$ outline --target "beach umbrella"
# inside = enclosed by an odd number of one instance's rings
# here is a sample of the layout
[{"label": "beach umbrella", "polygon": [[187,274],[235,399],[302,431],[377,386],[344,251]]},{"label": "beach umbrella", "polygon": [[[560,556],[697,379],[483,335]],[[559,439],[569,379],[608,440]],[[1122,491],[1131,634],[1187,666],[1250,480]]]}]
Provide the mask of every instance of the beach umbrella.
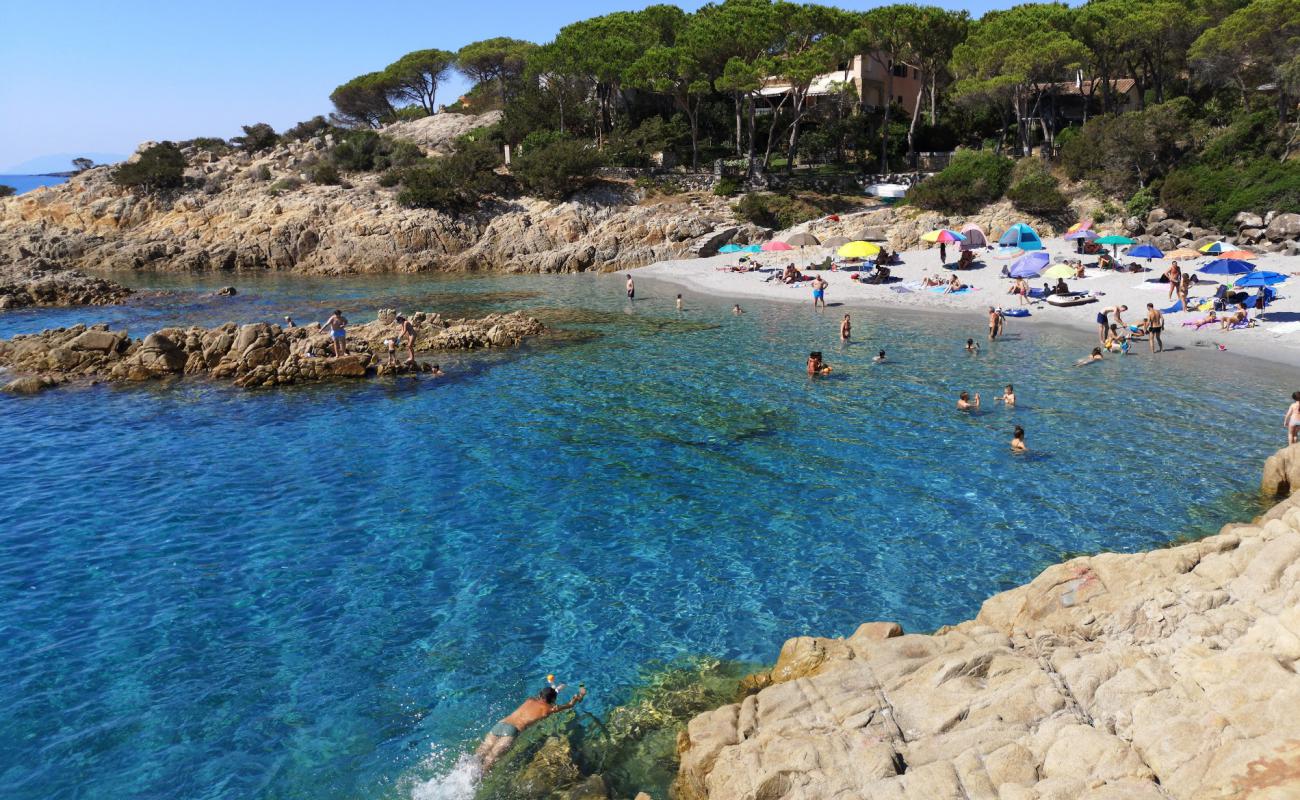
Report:
[{"label": "beach umbrella", "polygon": [[999,247],[992,255],[993,258],[1003,260],[1012,259],[1024,254],[1025,251],[1017,247]]},{"label": "beach umbrella", "polygon": [[1099,235],[1095,232],[1089,229],[1080,229],[1082,230],[1067,232],[1063,238],[1067,240],[1090,239],[1097,239]]},{"label": "beach umbrella", "polygon": [[822,246],[830,248],[837,248],[847,244],[851,241],[848,237],[842,236],[834,236],[822,242]]},{"label": "beach umbrella", "polygon": [[1127,251],[1127,255],[1131,257],[1144,258],[1151,259],[1164,257],[1163,251],[1153,245],[1147,244],[1143,244],[1132,248]]},{"label": "beach umbrella", "polygon": [[766,252],[779,251],[789,251],[795,249],[786,243],[778,240],[772,240],[761,245],[761,250]]},{"label": "beach umbrella", "polygon": [[756,244],[751,244],[741,248],[741,252],[754,253],[759,253],[762,249],[760,245]]},{"label": "beach umbrella", "polygon": [[728,254],[741,252],[743,248],[737,244],[728,244],[719,248],[718,252],[722,254]]},{"label": "beach umbrella", "polygon": [[1203,254],[1195,250],[1185,248],[1181,248],[1166,254],[1166,257],[1173,259],[1188,259],[1201,257]]},{"label": "beach umbrella", "polygon": [[1245,250],[1234,250],[1220,253],[1220,258],[1229,259],[1246,259],[1253,258],[1256,256],[1253,252]]},{"label": "beach umbrella", "polygon": [[1009,270],[1010,277],[1017,278],[1030,278],[1039,276],[1040,272],[1046,267],[1050,260],[1049,254],[1043,251],[1036,251],[1023,256],[1012,263]]},{"label": "beach umbrella", "polygon": [[878,228],[864,228],[854,240],[871,242],[876,241],[886,241],[888,238],[884,231]]},{"label": "beach umbrella", "polygon": [[1119,245],[1131,245],[1137,243],[1132,239],[1127,237],[1115,235],[1110,235],[1101,237],[1095,240],[1095,244],[1105,245],[1109,245],[1113,247],[1113,251],[1117,256],[1117,249]]},{"label": "beach umbrella", "polygon": [[854,241],[840,247],[837,252],[841,257],[850,258],[868,258],[879,254],[881,248],[877,245],[862,241]]},{"label": "beach umbrella", "polygon": [[817,237],[809,233],[804,232],[793,235],[786,240],[786,244],[799,247],[808,246],[815,246],[821,244]]},{"label": "beach umbrella", "polygon": [[1093,226],[1093,221],[1090,217],[1083,220],[1070,226],[1067,230],[1067,238],[1069,238],[1068,234],[1073,234],[1088,230]]},{"label": "beach umbrella", "polygon": [[1048,278],[1074,278],[1076,271],[1073,266],[1063,263],[1059,263],[1052,266],[1041,273],[1041,277]]},{"label": "beach umbrella", "polygon": [[1199,248],[1200,252],[1207,254],[1217,255],[1229,251],[1233,249],[1232,245],[1222,241],[1212,242]]},{"label": "beach umbrella", "polygon": [[1246,275],[1255,271],[1255,265],[1248,262],[1234,259],[1217,259],[1201,267],[1198,271],[1205,274],[1232,275]]},{"label": "beach umbrella", "polygon": [[920,237],[923,241],[946,244],[964,241],[965,237],[961,234],[949,229],[939,229],[926,233]]},{"label": "beach umbrella", "polygon": [[1252,272],[1235,282],[1235,286],[1244,288],[1269,286],[1281,283],[1286,280],[1286,276],[1277,272],[1265,271]]}]

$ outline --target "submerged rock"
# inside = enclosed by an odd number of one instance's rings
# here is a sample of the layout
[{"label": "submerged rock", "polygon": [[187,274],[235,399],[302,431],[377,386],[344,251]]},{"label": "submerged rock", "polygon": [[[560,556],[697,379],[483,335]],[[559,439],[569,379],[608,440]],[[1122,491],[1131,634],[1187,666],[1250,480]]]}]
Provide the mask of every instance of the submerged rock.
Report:
[{"label": "submerged rock", "polygon": [[[786,643],[770,684],[751,696],[694,717],[683,738],[676,800],[770,800],[843,797],[930,800],[934,798],[1204,798],[1300,796],[1300,674],[1300,499],[1297,494],[1249,525],[1228,525],[1218,535],[1178,547],[1130,555],[1102,554],[1053,565],[1028,584],[988,599],[975,619],[925,635],[899,635],[900,630],[867,625],[846,640],[798,638]],[[1295,485],[1299,445],[1271,458],[1265,486]]]}]

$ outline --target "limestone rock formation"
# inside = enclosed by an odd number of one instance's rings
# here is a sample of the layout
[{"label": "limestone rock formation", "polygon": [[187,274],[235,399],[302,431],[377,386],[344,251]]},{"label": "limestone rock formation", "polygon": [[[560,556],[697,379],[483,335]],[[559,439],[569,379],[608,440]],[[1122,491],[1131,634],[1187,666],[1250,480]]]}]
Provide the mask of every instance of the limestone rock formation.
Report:
[{"label": "limestone rock formation", "polygon": [[131,290],[111,281],[90,276],[77,270],[66,269],[51,261],[33,255],[31,251],[21,245],[13,244],[6,250],[0,248],[0,310],[37,306],[107,305],[121,302],[131,294]]},{"label": "limestone rock formation", "polygon": [[[695,717],[682,738],[677,800],[807,800],[843,797],[898,800],[1198,799],[1300,797],[1300,507],[1299,494],[1248,525],[1227,525],[1219,534],[1191,544],[1132,555],[1102,554],[1051,566],[1029,584],[988,599],[975,619],[925,635],[886,636],[879,628],[865,628],[844,640],[803,637],[787,642],[769,686],[735,704]],[[1299,447],[1285,450],[1276,474],[1295,475]]]},{"label": "limestone rock formation", "polygon": [[[329,335],[312,328],[255,323],[238,326],[231,322],[216,328],[166,328],[135,341],[124,331],[110,331],[106,325],[78,326],[0,340],[0,365],[21,375],[6,388],[11,392],[31,393],[55,384],[78,380],[105,380],[115,382],[135,382],[182,375],[202,375],[218,380],[229,380],[242,387],[266,387],[339,378],[359,378],[398,371],[380,358],[387,351],[383,341],[398,334],[391,321],[382,319],[349,328],[348,355],[333,357]],[[546,331],[542,323],[519,312],[489,315],[480,319],[444,319],[439,315],[420,312],[409,317],[416,329],[416,352],[427,352],[515,346]],[[429,365],[416,365],[420,371],[430,371]]]}]

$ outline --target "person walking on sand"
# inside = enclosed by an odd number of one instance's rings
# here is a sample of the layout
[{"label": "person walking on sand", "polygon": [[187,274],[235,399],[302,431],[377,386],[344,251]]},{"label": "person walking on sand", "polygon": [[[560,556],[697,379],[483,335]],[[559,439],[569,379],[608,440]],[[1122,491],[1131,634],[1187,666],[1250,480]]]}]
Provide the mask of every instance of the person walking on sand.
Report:
[{"label": "person walking on sand", "polygon": [[968,392],[964,391],[960,393],[956,406],[957,410],[964,411],[971,411],[980,408],[980,397],[979,393],[975,393],[972,399]]},{"label": "person walking on sand", "polygon": [[1153,354],[1163,351],[1162,333],[1164,326],[1164,320],[1163,315],[1152,303],[1148,303],[1146,320],[1151,350]]},{"label": "person walking on sand", "polygon": [[1178,288],[1178,297],[1181,304],[1181,310],[1185,312],[1190,311],[1188,299],[1192,280],[1192,274],[1184,272],[1181,277]]},{"label": "person walking on sand", "polygon": [[330,333],[335,357],[343,357],[346,353],[346,327],[348,323],[341,311],[336,309],[320,329],[323,330],[328,329]]},{"label": "person walking on sand", "polygon": [[825,291],[829,283],[819,275],[814,278],[812,294],[813,296],[814,308],[825,308]]},{"label": "person walking on sand", "polygon": [[846,313],[843,317],[840,327],[840,334],[842,341],[847,342],[851,339],[851,324],[850,315]]},{"label": "person walking on sand", "polygon": [[628,273],[626,283],[626,295],[629,300],[633,300],[635,295],[635,285],[632,276]]},{"label": "person walking on sand", "polygon": [[1124,323],[1122,319],[1122,312],[1127,311],[1128,307],[1124,305],[1107,307],[1098,312],[1096,317],[1096,321],[1099,326],[1100,330],[1099,342],[1104,346],[1110,330],[1109,316],[1113,315],[1115,320],[1115,324],[1122,327]]},{"label": "person walking on sand", "polygon": [[1013,433],[1013,438],[1010,443],[1011,450],[1014,452],[1026,452],[1027,448],[1025,441],[1025,433],[1023,427],[1019,426],[1015,426]]},{"label": "person walking on sand", "polygon": [[1291,397],[1293,402],[1288,408],[1284,418],[1284,427],[1286,428],[1288,436],[1288,444],[1296,444],[1300,439],[1300,390],[1293,393]]},{"label": "person walking on sand", "polygon": [[1176,259],[1164,274],[1169,284],[1168,298],[1172,298],[1179,287],[1182,277],[1182,271]]},{"label": "person walking on sand", "polygon": [[519,735],[530,726],[554,714],[571,709],[586,697],[586,688],[581,686],[575,696],[565,704],[557,705],[558,693],[564,689],[564,684],[544,687],[536,696],[528,698],[516,710],[496,724],[485,737],[473,756],[481,762],[483,774],[488,773],[494,765],[515,743]]}]

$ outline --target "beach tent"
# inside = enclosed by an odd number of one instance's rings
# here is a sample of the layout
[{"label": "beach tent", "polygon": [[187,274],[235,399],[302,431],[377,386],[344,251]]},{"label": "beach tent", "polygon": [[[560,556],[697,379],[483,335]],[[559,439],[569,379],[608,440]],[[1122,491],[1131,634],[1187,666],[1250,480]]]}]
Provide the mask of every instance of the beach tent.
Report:
[{"label": "beach tent", "polygon": [[998,239],[1001,245],[1009,247],[1018,247],[1023,250],[1042,250],[1044,247],[1037,233],[1029,225],[1022,223],[1015,223]]},{"label": "beach tent", "polygon": [[1037,277],[1050,261],[1050,254],[1041,251],[1027,254],[1013,262],[1010,266],[1009,275],[1014,278],[1030,278]]},{"label": "beach tent", "polygon": [[989,244],[983,230],[977,225],[972,223],[963,227],[960,232],[965,238],[959,247],[963,251],[985,247]]},{"label": "beach tent", "polygon": [[994,259],[1005,260],[1015,258],[1024,254],[1025,251],[1017,247],[1000,247],[992,254]]}]

